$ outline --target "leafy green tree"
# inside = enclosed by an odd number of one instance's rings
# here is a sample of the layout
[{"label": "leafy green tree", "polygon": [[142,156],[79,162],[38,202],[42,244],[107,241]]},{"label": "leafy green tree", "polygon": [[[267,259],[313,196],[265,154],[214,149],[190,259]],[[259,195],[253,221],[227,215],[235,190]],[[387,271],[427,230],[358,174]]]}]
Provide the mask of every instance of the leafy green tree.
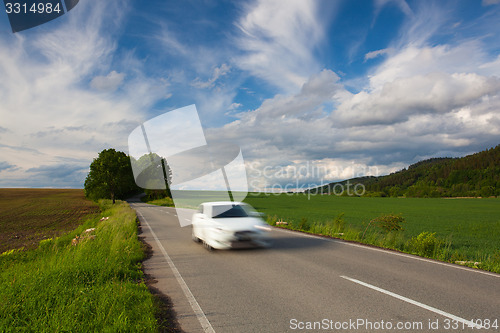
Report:
[{"label": "leafy green tree", "polygon": [[172,197],[170,189],[170,184],[172,181],[172,172],[166,160],[162,157],[155,153],[150,153],[142,156],[137,160],[133,159],[133,164],[136,169],[141,171],[139,175],[137,175],[136,181],[140,186],[145,188],[145,193],[148,200],[153,200],[168,197]]},{"label": "leafy green tree", "polygon": [[84,183],[84,188],[86,197],[95,200],[104,198],[108,199],[112,199],[114,204],[116,199],[123,199],[132,194],[136,193],[140,190],[135,183],[129,157],[124,153],[111,148],[100,152],[97,158],[93,160],[90,166],[90,171]]}]

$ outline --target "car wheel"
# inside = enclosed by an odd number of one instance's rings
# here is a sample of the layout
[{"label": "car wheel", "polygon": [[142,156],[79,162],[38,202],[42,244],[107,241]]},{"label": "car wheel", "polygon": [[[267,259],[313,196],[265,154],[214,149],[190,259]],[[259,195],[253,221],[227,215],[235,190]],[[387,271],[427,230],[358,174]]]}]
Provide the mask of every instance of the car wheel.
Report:
[{"label": "car wheel", "polygon": [[203,240],[203,244],[205,248],[209,251],[213,251],[214,249],[213,247],[204,241]]},{"label": "car wheel", "polygon": [[193,229],[192,234],[192,240],[197,243],[199,243],[201,241],[195,234]]}]

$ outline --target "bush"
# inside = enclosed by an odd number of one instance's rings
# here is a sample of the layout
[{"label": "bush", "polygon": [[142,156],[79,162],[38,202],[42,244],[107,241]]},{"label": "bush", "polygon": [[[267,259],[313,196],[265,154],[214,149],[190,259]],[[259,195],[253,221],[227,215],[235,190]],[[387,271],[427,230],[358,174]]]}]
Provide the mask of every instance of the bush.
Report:
[{"label": "bush", "polygon": [[344,213],[340,213],[335,219],[333,222],[333,231],[338,233],[343,232],[345,223],[344,218],[343,220]]},{"label": "bush", "polygon": [[276,226],[276,222],[278,221],[278,217],[275,215],[273,216],[268,216],[266,220],[267,223],[272,226]]},{"label": "bush", "polygon": [[402,224],[406,222],[405,218],[400,214],[386,214],[378,217],[370,221],[370,224],[374,225],[388,232],[394,231],[398,231],[403,230],[403,228]]},{"label": "bush", "polygon": [[310,225],[307,218],[303,217],[299,223],[298,228],[303,231],[309,231],[310,229]]},{"label": "bush", "polygon": [[442,242],[434,235],[437,233],[423,232],[416,237],[412,237],[408,242],[407,246],[409,251],[416,254],[420,256],[428,257],[432,257],[436,252],[440,246]]},{"label": "bush", "polygon": [[144,191],[146,195],[147,201],[151,201],[164,198],[171,197],[171,194],[166,190],[155,190],[145,189],[145,191]]}]

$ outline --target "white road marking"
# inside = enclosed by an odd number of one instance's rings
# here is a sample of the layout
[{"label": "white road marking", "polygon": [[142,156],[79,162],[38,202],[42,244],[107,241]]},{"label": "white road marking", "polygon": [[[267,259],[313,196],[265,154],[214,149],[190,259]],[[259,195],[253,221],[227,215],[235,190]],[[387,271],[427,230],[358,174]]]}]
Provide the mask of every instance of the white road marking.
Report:
[{"label": "white road marking", "polygon": [[340,277],[361,285],[367,287],[385,294],[398,299],[417,306],[427,310],[441,315],[449,318],[455,321],[460,322],[467,326],[467,327],[479,329],[483,328],[482,326],[473,322],[454,315],[438,309],[405,297],[386,290],[372,285],[346,276],[340,276]]},{"label": "white road marking", "polygon": [[295,235],[299,234],[305,237],[323,240],[345,245],[361,248],[374,251],[382,252],[388,254],[399,256],[407,258],[426,262],[440,265],[452,268],[464,270],[473,273],[477,273],[494,277],[500,278],[500,274],[490,272],[477,269],[473,269],[449,263],[429,259],[391,250],[373,247],[368,245],[354,243],[346,241],[339,239],[328,238],[296,231],[287,229],[274,227],[273,230],[275,230],[286,233],[291,233]]},{"label": "white road marking", "polygon": [[173,262],[146,219],[141,212],[137,211],[141,218],[147,226],[151,232],[164,257],[172,271],[174,275],[185,295],[193,310],[203,329],[207,333],[215,333],[215,331],[192,293]]}]

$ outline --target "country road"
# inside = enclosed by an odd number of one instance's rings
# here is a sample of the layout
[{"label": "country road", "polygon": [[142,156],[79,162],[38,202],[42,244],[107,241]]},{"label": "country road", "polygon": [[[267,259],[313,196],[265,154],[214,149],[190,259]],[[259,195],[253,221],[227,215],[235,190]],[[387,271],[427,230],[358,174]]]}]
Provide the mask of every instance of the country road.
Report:
[{"label": "country road", "polygon": [[210,252],[191,240],[191,227],[180,228],[175,209],[149,205],[139,202],[131,202],[131,207],[136,210],[142,226],[143,235],[154,250],[153,257],[144,263],[146,272],[153,275],[157,281],[155,287],[171,297],[181,327],[187,332],[348,332],[382,332],[391,331],[418,332],[500,332],[500,275],[434,261],[395,252],[283,230],[273,230],[274,246],[267,249]]}]

